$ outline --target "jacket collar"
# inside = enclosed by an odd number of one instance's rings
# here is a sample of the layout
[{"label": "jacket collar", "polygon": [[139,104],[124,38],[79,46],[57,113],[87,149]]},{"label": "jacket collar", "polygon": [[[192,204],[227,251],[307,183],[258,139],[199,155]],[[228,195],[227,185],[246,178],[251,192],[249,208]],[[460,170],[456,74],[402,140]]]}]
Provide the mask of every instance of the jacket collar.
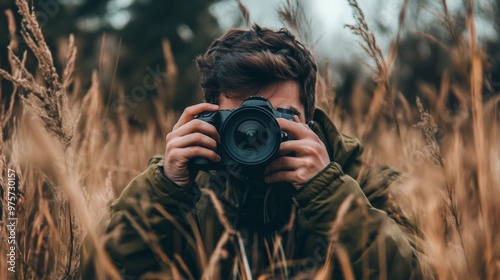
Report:
[{"label": "jacket collar", "polygon": [[341,165],[345,173],[356,179],[358,175],[361,164],[360,158],[363,151],[363,147],[358,139],[341,134],[327,114],[321,108],[316,108],[314,112],[312,129],[322,141],[326,147],[331,161],[334,161],[340,165]]}]

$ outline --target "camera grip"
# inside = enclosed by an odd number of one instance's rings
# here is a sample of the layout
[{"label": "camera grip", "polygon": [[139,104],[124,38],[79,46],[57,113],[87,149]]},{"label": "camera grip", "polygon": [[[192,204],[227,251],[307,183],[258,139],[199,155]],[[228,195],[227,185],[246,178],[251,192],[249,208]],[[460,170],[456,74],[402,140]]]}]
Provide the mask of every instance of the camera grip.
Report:
[{"label": "camera grip", "polygon": [[197,172],[201,170],[209,170],[213,167],[214,163],[205,158],[201,157],[197,157],[190,159],[190,160],[188,164],[188,169],[190,173],[195,174],[195,172]]}]

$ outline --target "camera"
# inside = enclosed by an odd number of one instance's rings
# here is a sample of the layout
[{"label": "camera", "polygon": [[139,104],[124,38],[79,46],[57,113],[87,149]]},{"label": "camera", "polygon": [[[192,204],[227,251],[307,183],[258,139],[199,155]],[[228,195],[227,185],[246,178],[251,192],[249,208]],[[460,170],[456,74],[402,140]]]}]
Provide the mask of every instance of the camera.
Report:
[{"label": "camera", "polygon": [[201,157],[191,159],[189,163],[189,168],[194,171],[203,170],[226,170],[232,175],[253,175],[262,170],[264,166],[277,157],[277,155],[281,142],[292,140],[285,132],[281,130],[276,118],[284,118],[290,120],[294,120],[294,111],[286,108],[278,108],[275,110],[270,102],[265,98],[258,96],[253,96],[243,101],[239,108],[227,110],[221,110],[214,112],[204,112],[196,116],[195,118],[209,123],[216,127],[222,143],[218,144],[216,152],[220,155],[221,159],[219,162],[213,162]]}]

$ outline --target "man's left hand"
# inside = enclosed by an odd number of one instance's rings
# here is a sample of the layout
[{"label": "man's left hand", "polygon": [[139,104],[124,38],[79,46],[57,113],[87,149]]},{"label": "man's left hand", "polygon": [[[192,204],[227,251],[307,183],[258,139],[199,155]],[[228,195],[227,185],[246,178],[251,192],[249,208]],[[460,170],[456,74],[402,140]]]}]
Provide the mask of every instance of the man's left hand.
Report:
[{"label": "man's left hand", "polygon": [[280,156],[269,164],[266,168],[264,174],[266,183],[288,182],[298,189],[326,167],[330,163],[330,159],[326,147],[316,134],[305,124],[288,120],[279,117],[277,120],[282,130],[293,137],[294,140],[285,141],[281,143],[279,151]]}]

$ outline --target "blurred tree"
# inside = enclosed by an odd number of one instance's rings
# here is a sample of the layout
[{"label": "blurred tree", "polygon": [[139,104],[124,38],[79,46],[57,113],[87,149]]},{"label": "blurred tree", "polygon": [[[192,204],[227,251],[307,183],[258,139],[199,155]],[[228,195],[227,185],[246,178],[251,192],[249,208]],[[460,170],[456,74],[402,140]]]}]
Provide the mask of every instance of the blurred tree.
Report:
[{"label": "blurred tree", "polygon": [[[466,9],[462,6],[459,10],[449,11],[449,18],[445,19],[442,2],[431,3],[427,0],[410,1],[407,11],[402,36],[398,48],[398,56],[392,77],[394,86],[403,93],[409,102],[414,104],[418,95],[424,104],[429,101],[425,96],[423,85],[436,89],[440,88],[445,71],[455,85],[461,85],[467,88],[468,83],[469,67],[467,58],[462,56],[468,50],[459,51],[455,48],[461,44],[459,40],[468,40],[468,32],[466,24]],[[479,45],[486,54],[487,59],[484,71],[490,78],[491,87],[484,86],[484,100],[500,92],[500,35],[500,17],[500,1],[476,1],[475,10],[475,19],[477,32],[485,34],[489,28],[495,29],[495,34],[479,38]],[[349,62],[344,62],[339,64],[332,64],[336,71],[341,72],[342,79],[337,88],[337,97],[345,108],[349,108],[354,85],[361,82],[367,92],[372,92],[375,86],[371,78],[366,79],[362,70],[364,66]],[[375,28],[380,34],[390,32],[376,21]],[[448,104],[451,110],[457,106],[452,94],[451,93]],[[370,64],[370,58],[366,58]],[[429,39],[431,35],[433,39]]]},{"label": "blurred tree", "polygon": [[[141,108],[148,113],[151,104],[147,105],[149,97],[155,94],[155,89],[144,85],[144,78],[153,73],[160,75],[165,72],[165,61],[162,54],[162,39],[169,39],[178,70],[179,80],[178,93],[175,104],[167,104],[179,109],[199,100],[198,76],[193,62],[196,55],[202,53],[213,39],[221,33],[217,21],[209,12],[209,7],[218,0],[192,0],[178,1],[146,0],[41,0],[32,2],[38,19],[50,48],[56,58],[64,59],[62,43],[72,32],[76,36],[78,49],[77,76],[83,79],[84,90],[89,87],[92,69],[100,69],[101,84],[106,94],[121,88],[130,96],[132,89],[138,86],[146,88],[147,96],[128,108],[128,112],[135,114],[137,109]],[[14,0],[0,1],[0,68],[9,70],[6,47],[10,41],[5,12],[9,8],[14,12],[17,28],[17,36],[20,40],[20,20]],[[2,91],[8,94],[12,87],[6,81],[2,81]],[[17,54],[27,50],[21,39]],[[30,68],[36,67],[36,63],[31,57],[28,62]],[[113,78],[116,59],[118,59],[117,77]],[[61,69],[60,61],[56,60],[57,67]],[[109,88],[114,78],[115,87]],[[118,42],[124,39],[120,48]]]},{"label": "blurred tree", "polygon": [[127,80],[127,88],[132,89],[137,86],[141,86],[145,77],[154,73],[163,72],[165,63],[162,52],[161,39],[166,37],[170,42],[172,51],[178,68],[179,80],[178,92],[175,104],[168,104],[182,110],[188,104],[201,101],[196,95],[199,91],[198,75],[195,68],[194,60],[195,56],[202,53],[216,36],[220,34],[217,21],[208,11],[209,7],[216,0],[201,0],[179,1],[151,0],[149,1],[135,1],[127,9],[131,15],[131,19],[118,33],[123,39],[123,45],[127,47],[127,55],[120,59],[120,76]]},{"label": "blurred tree", "polygon": [[[453,13],[450,11],[448,19],[441,10],[434,15],[438,18],[440,25],[435,22],[425,24],[418,30],[424,34],[430,35],[437,41],[429,40],[423,35],[413,32],[407,33],[400,42],[396,68],[398,70],[394,79],[398,86],[410,102],[415,102],[415,98],[422,95],[422,84],[430,85],[436,89],[440,88],[446,68],[452,83],[468,88],[470,66],[467,58],[462,55],[467,54],[467,50],[459,50],[462,40],[469,41],[466,19],[466,8]],[[484,96],[485,100],[496,94],[500,93],[500,37],[498,36],[500,28],[500,20],[498,16],[500,12],[500,3],[496,1],[487,1],[475,4],[475,27],[478,33],[485,33],[484,27],[496,30],[496,35],[479,38],[479,46],[485,54],[486,58],[484,68],[484,73],[489,76],[490,84],[484,84]],[[456,104],[450,93],[449,104],[452,110]]]}]

